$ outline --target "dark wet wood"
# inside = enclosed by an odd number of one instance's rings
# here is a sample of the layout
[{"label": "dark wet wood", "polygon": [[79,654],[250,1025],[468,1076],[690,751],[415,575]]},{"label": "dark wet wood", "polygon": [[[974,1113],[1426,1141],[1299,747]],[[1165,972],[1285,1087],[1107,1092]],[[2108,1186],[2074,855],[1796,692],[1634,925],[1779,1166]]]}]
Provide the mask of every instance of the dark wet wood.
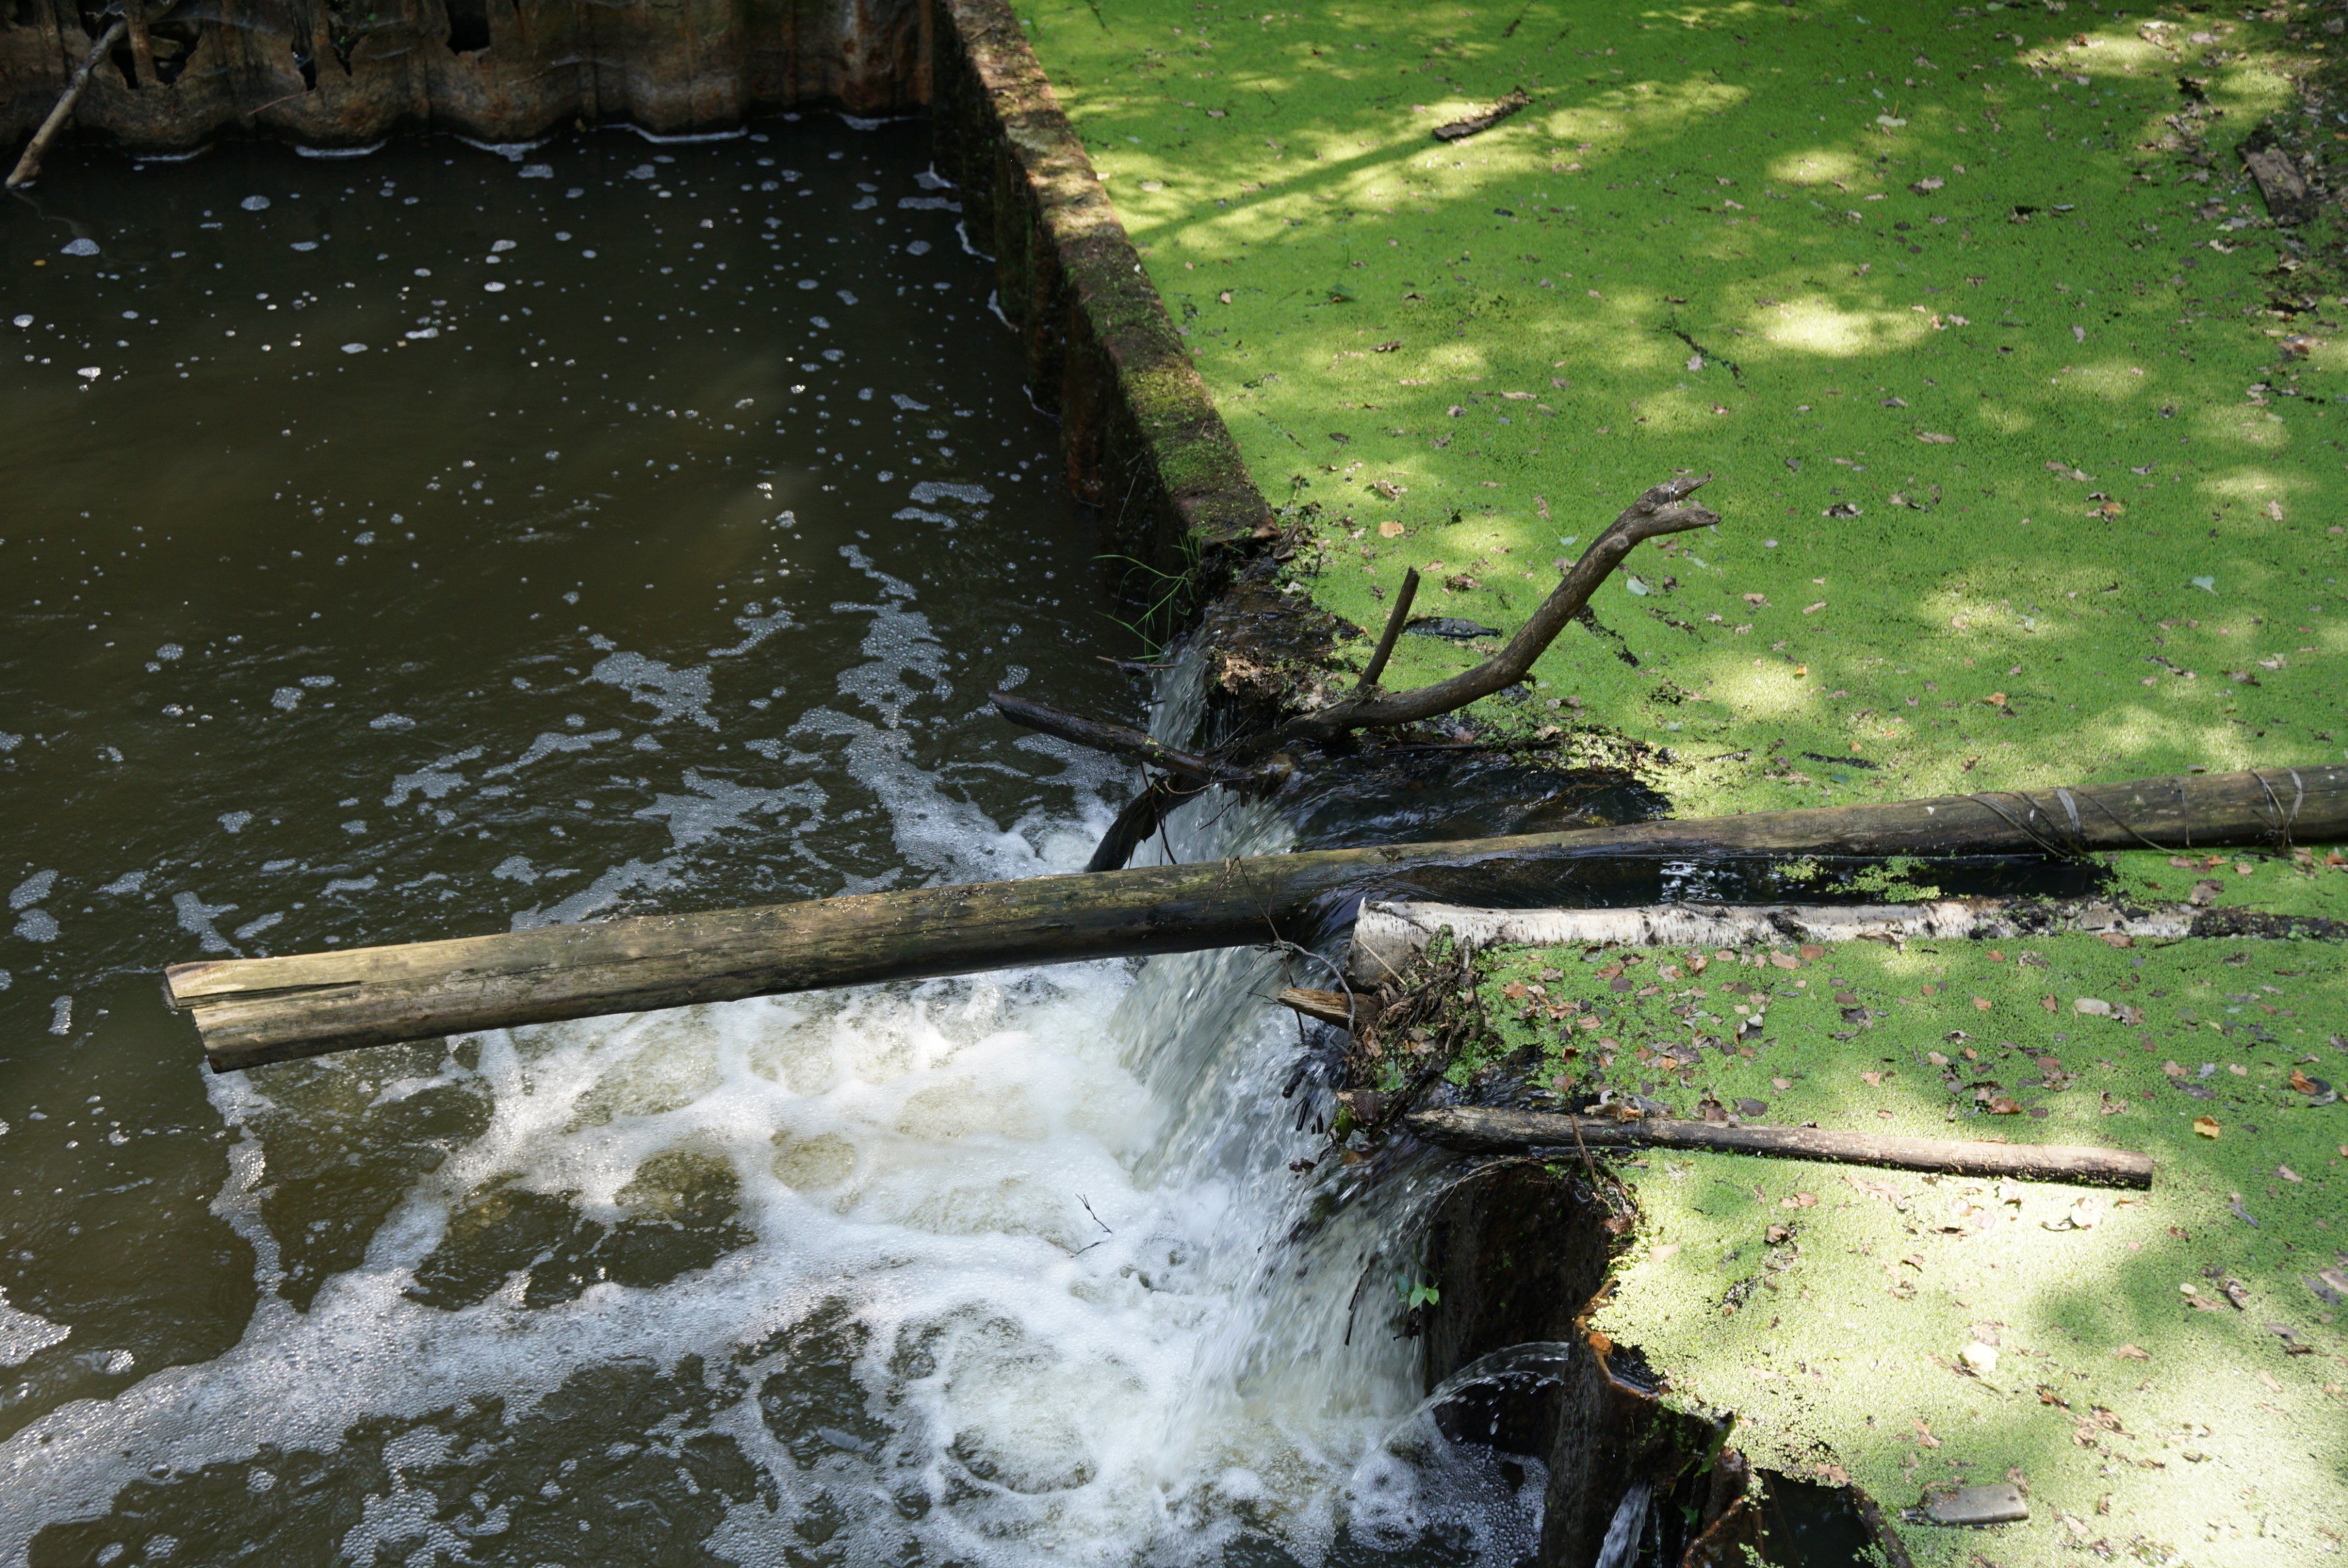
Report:
[{"label": "dark wet wood", "polygon": [[2149,1155],[2104,1148],[1943,1140],[1822,1130],[1648,1119],[1623,1122],[1557,1113],[1488,1108],[1457,1107],[1413,1112],[1403,1124],[1419,1137],[1462,1152],[1493,1153],[1661,1148],[1885,1167],[1931,1173],[2149,1189],[2154,1167]]},{"label": "dark wet wood", "polygon": [[1407,568],[1382,634],[1356,685],[1356,692],[1366,692],[1376,685],[1389,661],[1401,633],[1407,622],[1409,611],[1421,579],[1417,568]]},{"label": "dark wet wood", "polygon": [[976,972],[1009,967],[1314,938],[1366,897],[1519,906],[1554,903],[1574,891],[1577,867],[1592,862],[2062,854],[2144,846],[2174,849],[2348,839],[2348,768],[2325,766],[1765,813],[1457,842],[1377,846],[893,891],[743,909],[645,917],[415,944],[175,966],[163,976],[170,1005],[193,1013],[214,1068],[225,1070],[416,1038],[769,994]]},{"label": "dark wet wood", "polygon": [[1201,785],[1215,784],[1244,787],[1266,782],[1264,770],[1234,766],[1163,744],[1138,729],[1092,719],[997,690],[989,694],[989,702],[1000,716],[1018,725],[1092,749],[1128,758]]}]

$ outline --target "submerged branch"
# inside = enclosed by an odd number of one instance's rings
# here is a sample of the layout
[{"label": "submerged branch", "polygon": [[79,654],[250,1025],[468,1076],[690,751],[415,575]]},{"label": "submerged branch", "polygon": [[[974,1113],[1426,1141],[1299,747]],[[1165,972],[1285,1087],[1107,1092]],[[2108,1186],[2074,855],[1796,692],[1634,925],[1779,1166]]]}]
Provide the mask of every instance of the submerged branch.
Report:
[{"label": "submerged branch", "polygon": [[6,189],[15,190],[37,177],[43,154],[69,118],[97,65],[127,35],[129,21],[118,15],[98,38],[71,77],[64,93],[36,132],[5,182]]}]

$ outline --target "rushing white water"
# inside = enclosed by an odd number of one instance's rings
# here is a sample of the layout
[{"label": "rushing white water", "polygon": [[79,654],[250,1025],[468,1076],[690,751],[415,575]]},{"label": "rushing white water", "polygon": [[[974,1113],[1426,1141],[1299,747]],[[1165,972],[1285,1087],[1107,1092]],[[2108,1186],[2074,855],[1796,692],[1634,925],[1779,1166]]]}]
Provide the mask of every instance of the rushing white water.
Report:
[{"label": "rushing white water", "polygon": [[1601,1548],[1596,1568],[1632,1568],[1643,1538],[1652,1503],[1652,1490],[1648,1481],[1634,1481],[1618,1502]]},{"label": "rushing white water", "polygon": [[[1507,1560],[1524,1549],[1540,1486],[1500,1479],[1434,1436],[1409,1342],[1395,1337],[1394,1190],[1362,1204],[1341,1161],[1291,1170],[1327,1148],[1282,1092],[1300,1054],[1295,1020],[1267,1005],[1289,959],[1238,950],[746,1002],[498,1033],[392,1076],[341,1063],[300,1085],[229,1076],[211,1080],[214,1105],[243,1135],[218,1203],[259,1256],[263,1305],[230,1352],[54,1411],[0,1447],[0,1562],[24,1562],[36,1530],[80,1519],[128,1563],[169,1558],[197,1528],[178,1521],[224,1483],[243,1513],[232,1527],[202,1512],[219,1546],[263,1538],[304,1472],[361,1477],[366,1507],[316,1537],[350,1561],[544,1562],[655,1508],[691,1548],[730,1562],[1110,1563],[1323,1558],[1340,1542],[1402,1561]],[[276,1172],[338,1097],[362,1117],[438,1104],[447,1158],[400,1190],[358,1265],[332,1275],[301,1310],[276,1292],[289,1244],[259,1216]],[[1101,821],[993,824],[906,762],[888,728],[842,717],[850,770],[887,804],[906,861],[951,880],[1074,869]],[[1270,812],[1209,800],[1184,813],[1153,851],[1184,857],[1282,847],[1286,831]],[[535,1422],[590,1422],[613,1469],[533,1464]]]}]

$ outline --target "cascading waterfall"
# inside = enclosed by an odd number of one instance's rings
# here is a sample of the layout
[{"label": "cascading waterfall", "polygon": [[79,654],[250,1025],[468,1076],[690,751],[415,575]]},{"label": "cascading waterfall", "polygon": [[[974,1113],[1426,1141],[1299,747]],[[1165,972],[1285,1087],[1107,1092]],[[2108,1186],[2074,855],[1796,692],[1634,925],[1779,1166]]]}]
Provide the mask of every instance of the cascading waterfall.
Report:
[{"label": "cascading waterfall", "polygon": [[1632,1568],[1643,1541],[1652,1504],[1652,1487],[1644,1480],[1634,1482],[1625,1492],[1615,1509],[1601,1548],[1596,1568]]},{"label": "cascading waterfall", "polygon": [[[1419,1391],[1415,1346],[1395,1334],[1398,1253],[1438,1185],[1431,1167],[1369,1174],[1330,1151],[1297,1076],[1298,1026],[1270,1002],[1293,956],[1235,950],[714,1006],[486,1035],[447,1053],[422,1045],[266,1080],[211,1079],[213,1104],[243,1138],[217,1204],[253,1245],[265,1289],[242,1341],[226,1354],[53,1412],[1,1447],[0,1561],[24,1562],[36,1531],[67,1519],[150,1562],[306,1528],[304,1498],[343,1488],[366,1505],[324,1534],[345,1558],[417,1562],[554,1561],[652,1517],[713,1559],[743,1563],[1321,1561],[1341,1546],[1398,1562],[1515,1561],[1536,1536],[1540,1481],[1443,1440]],[[401,1181],[361,1261],[325,1278],[300,1310],[275,1290],[289,1267],[283,1225],[263,1223],[277,1168],[322,1136],[420,1116],[448,1157]],[[951,877],[1072,869],[1101,820],[998,826],[907,764],[882,726],[839,717],[850,769],[887,805],[909,859]],[[1208,797],[1181,812],[1152,851],[1189,858],[1283,848],[1291,832],[1271,808]],[[1159,705],[1171,723],[1196,712],[1195,663]],[[885,686],[910,653],[880,647],[869,675]],[[233,1495],[232,1524],[201,1500]]]}]

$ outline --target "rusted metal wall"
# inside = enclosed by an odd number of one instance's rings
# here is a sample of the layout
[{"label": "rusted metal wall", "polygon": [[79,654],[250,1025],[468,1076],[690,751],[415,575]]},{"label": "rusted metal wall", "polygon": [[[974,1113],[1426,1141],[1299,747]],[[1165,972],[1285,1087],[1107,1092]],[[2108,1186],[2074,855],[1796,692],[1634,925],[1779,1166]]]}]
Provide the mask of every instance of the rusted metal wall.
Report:
[{"label": "rusted metal wall", "polygon": [[[527,140],[569,120],[626,121],[664,135],[728,127],[757,111],[813,102],[870,115],[919,108],[929,101],[932,48],[930,0],[129,0],[129,36],[95,72],[76,113],[75,131],[139,150],[185,149],[228,131],[260,130],[318,147],[364,146],[398,128],[441,128],[492,141]],[[18,141],[45,116],[106,24],[101,6],[79,0],[0,0],[0,141]]]}]

